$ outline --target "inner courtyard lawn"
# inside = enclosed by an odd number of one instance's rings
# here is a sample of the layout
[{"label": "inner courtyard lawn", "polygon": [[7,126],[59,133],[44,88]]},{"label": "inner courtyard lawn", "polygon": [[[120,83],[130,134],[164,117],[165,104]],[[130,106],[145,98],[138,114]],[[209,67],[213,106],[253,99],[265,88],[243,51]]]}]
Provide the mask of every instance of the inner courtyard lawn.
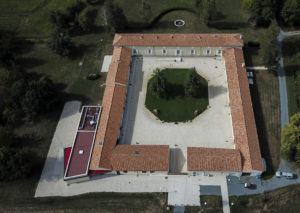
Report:
[{"label": "inner courtyard lawn", "polygon": [[156,95],[152,90],[151,86],[153,81],[155,81],[156,76],[154,76],[149,80],[147,88],[146,100],[145,105],[151,112],[155,109],[159,110],[156,116],[161,120],[167,122],[183,122],[192,120],[196,117],[194,113],[196,109],[200,114],[207,109],[208,103],[208,85],[206,79],[200,76],[200,82],[203,86],[203,89],[200,93],[199,97],[195,98],[190,96],[185,95],[185,83],[188,81],[189,75],[194,69],[168,69],[168,68],[161,71],[162,75],[167,79],[168,98],[161,98]]}]

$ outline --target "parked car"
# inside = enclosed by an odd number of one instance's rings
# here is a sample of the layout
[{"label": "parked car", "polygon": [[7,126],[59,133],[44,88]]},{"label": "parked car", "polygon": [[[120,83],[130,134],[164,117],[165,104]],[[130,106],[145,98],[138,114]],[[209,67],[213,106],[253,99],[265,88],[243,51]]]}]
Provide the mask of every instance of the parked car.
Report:
[{"label": "parked car", "polygon": [[256,185],[252,183],[245,183],[244,186],[244,188],[252,189],[256,189]]},{"label": "parked car", "polygon": [[287,172],[285,172],[277,171],[275,175],[277,178],[284,177],[286,177],[288,179],[294,179],[294,177],[295,177],[293,173]]}]

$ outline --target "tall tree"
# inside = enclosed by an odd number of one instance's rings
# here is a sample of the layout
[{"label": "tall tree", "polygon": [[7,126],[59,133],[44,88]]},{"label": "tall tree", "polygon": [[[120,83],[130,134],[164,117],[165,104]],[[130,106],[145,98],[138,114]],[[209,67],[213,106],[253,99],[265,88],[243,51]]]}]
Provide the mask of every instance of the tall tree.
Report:
[{"label": "tall tree", "polygon": [[264,35],[264,38],[262,44],[262,50],[261,48],[263,59],[264,65],[270,68],[272,68],[278,66],[278,50],[276,46],[277,36],[279,32],[279,29],[275,22],[272,22],[267,30]]},{"label": "tall tree", "polygon": [[216,1],[214,0],[203,0],[201,1],[200,12],[200,19],[207,25],[216,18],[217,14],[216,5]]},{"label": "tall tree", "polygon": [[168,97],[167,84],[167,80],[159,70],[158,69],[155,73],[155,77],[153,82],[152,83],[152,88],[153,92],[159,96],[161,98],[166,98]]},{"label": "tall tree", "polygon": [[243,0],[242,4],[244,9],[246,9],[250,14],[251,15],[250,20],[256,22],[254,23],[258,26],[265,26],[269,25],[274,18],[275,17],[276,9],[276,0]]},{"label": "tall tree", "polygon": [[64,56],[68,56],[70,53],[71,44],[72,44],[67,30],[60,28],[55,28],[54,32],[51,35],[48,41],[48,45],[50,48],[52,50],[60,55]]},{"label": "tall tree", "polygon": [[116,5],[111,1],[105,1],[105,12],[108,26],[114,31],[116,32],[120,32],[126,28],[127,24],[127,20],[122,9]]},{"label": "tall tree", "polygon": [[286,0],[282,9],[281,14],[282,17],[285,22],[286,23],[290,25],[294,25],[298,23],[299,25],[300,21],[300,1],[298,0]]},{"label": "tall tree", "polygon": [[202,85],[200,81],[200,77],[196,72],[194,69],[192,72],[190,72],[188,80],[186,83],[185,88],[185,94],[188,96],[197,97],[201,94],[201,90],[203,89]]},{"label": "tall tree", "polygon": [[286,125],[282,132],[281,143],[281,152],[284,158],[288,159],[290,161],[297,161],[298,166],[300,166],[300,157],[300,112],[291,117],[290,123]]}]

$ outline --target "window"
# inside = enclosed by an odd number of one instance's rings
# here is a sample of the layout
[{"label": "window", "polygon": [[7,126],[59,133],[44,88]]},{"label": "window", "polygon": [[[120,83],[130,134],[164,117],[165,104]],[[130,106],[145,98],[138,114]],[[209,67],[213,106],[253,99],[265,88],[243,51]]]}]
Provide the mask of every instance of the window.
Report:
[{"label": "window", "polygon": [[167,50],[165,49],[163,49],[162,52],[163,55],[166,55],[167,54]]},{"label": "window", "polygon": [[154,173],[154,171],[150,171],[150,173]]},{"label": "window", "polygon": [[146,173],[146,171],[142,171],[142,173]]},{"label": "window", "polygon": [[138,55],[138,50],[137,49],[133,49],[132,51],[132,55]]},{"label": "window", "polygon": [[152,55],[152,49],[148,49],[148,55]]},{"label": "window", "polygon": [[222,49],[221,51],[220,49],[216,51],[216,55],[217,55],[221,56],[222,54]]},{"label": "window", "polygon": [[125,173],[127,173],[126,169],[124,172]]},{"label": "window", "polygon": [[191,49],[190,53],[192,54],[190,55],[195,55],[195,50],[193,49]]},{"label": "window", "polygon": [[210,55],[211,54],[211,50],[209,49],[207,49],[206,52],[207,55]]},{"label": "window", "polygon": [[181,50],[179,49],[178,48],[175,52],[176,57],[177,56],[180,56],[181,54]]}]

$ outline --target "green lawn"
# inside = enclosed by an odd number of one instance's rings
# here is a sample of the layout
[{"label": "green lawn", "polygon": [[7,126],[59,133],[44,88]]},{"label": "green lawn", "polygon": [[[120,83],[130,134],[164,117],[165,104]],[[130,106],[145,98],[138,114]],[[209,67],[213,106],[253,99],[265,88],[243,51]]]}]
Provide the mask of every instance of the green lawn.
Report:
[{"label": "green lawn", "polygon": [[157,78],[155,76],[149,80],[147,90],[145,106],[151,111],[156,108],[159,112],[157,116],[160,120],[167,122],[183,122],[188,121],[194,119],[195,115],[194,114],[195,110],[202,112],[207,109],[208,103],[208,96],[207,81],[201,77],[201,83],[203,86],[203,90],[199,98],[187,97],[184,93],[184,84],[188,79],[191,69],[165,69],[161,71],[161,72],[168,82],[167,87],[169,97],[165,99],[164,98],[160,98],[152,91],[151,84]]},{"label": "green lawn", "polygon": [[[288,96],[289,114],[291,116],[300,111],[300,36],[294,36],[296,37],[291,37],[284,40],[283,43],[282,49],[283,53],[284,65],[286,73],[286,80]],[[298,79],[297,81],[297,77],[298,75]],[[295,83],[298,82],[298,84]]]},{"label": "green lawn", "polygon": [[[189,206],[185,207],[185,213],[201,213],[199,212],[208,213],[222,213],[223,211],[222,202],[222,198],[221,196],[209,195],[200,195],[201,206]],[[204,204],[206,201],[206,205]]]},{"label": "green lawn", "polygon": [[233,202],[235,206],[231,207],[231,213],[241,213],[239,212],[248,213],[258,212],[275,213],[280,213],[284,212],[291,213],[298,213],[300,208],[300,184],[296,184],[298,185],[293,185],[272,191],[262,194],[246,196],[234,196],[230,197],[230,203]]},{"label": "green lawn", "polygon": [[263,174],[267,177],[271,177],[277,169],[280,161],[280,141],[281,135],[280,112],[280,103],[279,92],[278,79],[276,75],[267,71],[260,70],[262,71],[254,71],[255,79],[255,83],[250,87],[251,89],[252,101],[254,110],[257,129],[260,145],[262,156],[266,161],[267,167],[267,172]]},{"label": "green lawn", "polygon": [[[104,54],[112,54],[112,44],[113,34],[104,30],[100,30],[96,33],[85,33],[72,37],[75,46],[73,58],[63,58],[51,52],[47,47],[45,41],[52,31],[49,16],[50,12],[57,10],[63,11],[78,0],[0,0],[0,29],[5,30],[16,31],[18,36],[35,41],[33,47],[27,49],[26,53],[18,56],[20,66],[30,72],[48,76],[61,87],[65,94],[65,100],[80,100],[87,104],[100,104],[104,88],[98,86],[105,81],[106,75],[102,73],[100,79],[93,81],[89,81],[84,78],[89,74],[99,72]],[[98,212],[99,208],[103,212],[116,212],[120,209],[124,212],[161,212],[165,210],[166,195],[147,195],[101,194],[83,195],[70,198],[53,198],[37,199],[33,198],[36,186],[61,112],[62,106],[58,106],[55,111],[46,113],[30,123],[26,123],[14,130],[18,135],[28,138],[28,145],[33,147],[41,158],[40,165],[30,177],[20,180],[7,183],[0,181],[0,212]],[[260,41],[265,29],[255,29],[248,25],[248,14],[243,11],[240,0],[217,0],[217,9],[220,16],[216,23],[210,28],[200,22],[197,14],[200,9],[195,7],[195,0],[153,0],[148,2],[152,8],[153,19],[166,10],[173,8],[188,8],[194,10],[194,13],[185,11],[174,11],[164,16],[151,29],[129,28],[128,32],[144,32],[151,33],[155,32],[168,33],[243,33],[245,43],[254,40]],[[122,8],[131,26],[136,26],[136,22],[143,22],[139,12],[141,0],[115,0]],[[261,56],[259,48],[245,48],[246,65],[261,65]],[[96,22],[98,27],[103,26],[103,10],[101,3],[94,6],[98,11]],[[174,20],[179,18],[185,20],[186,24],[183,28],[177,28],[172,24]],[[265,116],[266,126],[271,126],[272,120]],[[263,94],[269,94],[269,88],[258,90]],[[81,73],[78,64],[84,59],[84,63]],[[272,87],[274,92],[273,96],[278,98],[275,94],[277,90]],[[268,129],[269,138],[273,137]],[[274,135],[277,138],[277,128]],[[274,123],[276,129],[277,119]],[[117,211],[114,206],[118,207]],[[278,139],[271,139],[277,141]]]}]

